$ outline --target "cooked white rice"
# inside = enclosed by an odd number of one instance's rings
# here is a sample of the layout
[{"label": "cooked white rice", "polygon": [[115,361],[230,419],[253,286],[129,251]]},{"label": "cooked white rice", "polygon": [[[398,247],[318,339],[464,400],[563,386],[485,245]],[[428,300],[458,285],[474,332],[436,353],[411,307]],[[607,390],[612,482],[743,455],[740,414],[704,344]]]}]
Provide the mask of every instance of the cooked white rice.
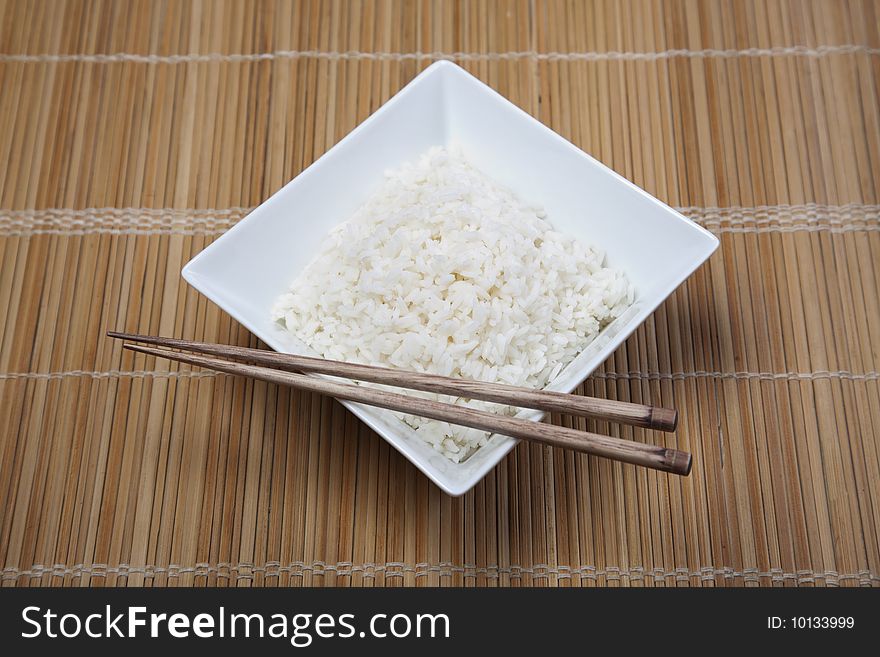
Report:
[{"label": "cooked white rice", "polygon": [[[554,231],[541,209],[528,204],[467,162],[458,151],[432,148],[416,162],[386,173],[385,181],[353,216],[331,232],[316,257],[273,306],[272,316],[323,357],[538,388],[545,386],[607,324],[633,302],[633,288],[621,272],[603,266],[603,253]],[[418,417],[397,413],[422,439],[457,463],[488,440],[485,432]],[[457,399],[456,403],[511,414],[517,410],[485,402]],[[433,399],[454,400],[429,393],[411,393]]]}]

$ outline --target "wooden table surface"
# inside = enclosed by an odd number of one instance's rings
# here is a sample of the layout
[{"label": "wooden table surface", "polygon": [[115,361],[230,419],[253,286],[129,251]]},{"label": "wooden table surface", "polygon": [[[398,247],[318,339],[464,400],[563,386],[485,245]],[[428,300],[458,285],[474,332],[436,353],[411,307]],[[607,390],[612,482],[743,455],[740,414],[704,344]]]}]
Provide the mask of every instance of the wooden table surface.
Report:
[{"label": "wooden table surface", "polygon": [[[161,585],[868,586],[880,584],[880,381],[880,4],[869,1],[673,1],[349,2],[1,1],[0,8],[0,565],[3,585]],[[681,427],[673,437],[589,423],[600,431],[691,450],[696,464],[686,479],[548,448],[521,445],[465,497],[449,498],[337,403],[317,396],[133,356],[102,335],[111,328],[257,346],[256,339],[180,280],[180,266],[355,127],[428,64],[451,58],[562,135],[718,235],[722,246],[579,390],[586,394],[675,406],[681,410]]]}]

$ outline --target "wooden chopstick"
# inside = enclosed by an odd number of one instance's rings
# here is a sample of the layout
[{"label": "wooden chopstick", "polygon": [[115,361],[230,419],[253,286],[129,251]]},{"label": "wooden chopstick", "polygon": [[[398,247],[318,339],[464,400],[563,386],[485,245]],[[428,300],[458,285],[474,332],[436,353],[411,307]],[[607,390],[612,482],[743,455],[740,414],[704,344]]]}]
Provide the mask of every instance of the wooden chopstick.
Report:
[{"label": "wooden chopstick", "polygon": [[295,387],[342,399],[448,422],[526,440],[538,442],[681,475],[688,475],[691,468],[691,454],[679,450],[634,442],[586,432],[499,415],[466,407],[443,403],[355,385],[335,382],[300,374],[191,354],[138,345],[124,344],[126,349],[233,374],[241,375],[277,384]]},{"label": "wooden chopstick", "polygon": [[664,431],[674,431],[677,425],[677,410],[568,394],[495,383],[472,381],[430,374],[274,352],[264,350],[162,337],[124,333],[111,331],[107,335],[117,338],[169,347],[264,365],[277,369],[298,372],[313,372],[443,394],[553,412],[575,415]]}]

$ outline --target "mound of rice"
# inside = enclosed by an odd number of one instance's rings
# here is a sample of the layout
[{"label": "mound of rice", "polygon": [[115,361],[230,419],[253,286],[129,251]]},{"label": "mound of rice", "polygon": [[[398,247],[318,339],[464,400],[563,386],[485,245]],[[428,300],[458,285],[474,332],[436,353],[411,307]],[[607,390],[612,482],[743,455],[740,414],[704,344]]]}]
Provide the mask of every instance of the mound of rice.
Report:
[{"label": "mound of rice", "polygon": [[[450,376],[541,388],[557,375],[601,329],[633,302],[633,289],[623,273],[603,266],[604,254],[553,230],[541,209],[528,204],[471,165],[456,151],[433,147],[416,162],[386,173],[385,181],[352,217],[331,232],[319,253],[274,305],[272,317],[325,358],[395,367]],[[421,438],[457,463],[487,441],[488,433],[433,420],[397,413]],[[407,391],[421,396],[511,414],[517,410],[496,404]]]}]

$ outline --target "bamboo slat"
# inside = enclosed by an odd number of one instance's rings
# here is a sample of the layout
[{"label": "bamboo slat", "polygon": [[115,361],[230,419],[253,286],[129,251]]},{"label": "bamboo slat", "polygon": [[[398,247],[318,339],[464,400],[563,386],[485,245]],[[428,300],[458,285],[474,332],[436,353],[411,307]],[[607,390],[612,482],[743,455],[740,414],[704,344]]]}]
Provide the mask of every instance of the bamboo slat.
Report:
[{"label": "bamboo slat", "polygon": [[[0,580],[3,586],[207,585],[478,586],[878,586],[880,581],[880,6],[875,1],[521,0],[480,3],[375,1],[351,2],[80,0],[65,2],[0,0],[0,261]],[[692,475],[681,478],[542,446],[521,444],[468,495],[450,499],[336,402],[311,394],[131,355],[103,334],[109,328],[259,348],[252,336],[181,281],[180,266],[329,148],[432,61],[450,57],[565,137],[720,236],[722,247],[579,390],[588,395],[678,408],[681,414],[674,446],[695,455]],[[644,434],[609,423],[553,416],[554,423],[631,440]],[[665,445],[659,432],[644,439]]]}]

